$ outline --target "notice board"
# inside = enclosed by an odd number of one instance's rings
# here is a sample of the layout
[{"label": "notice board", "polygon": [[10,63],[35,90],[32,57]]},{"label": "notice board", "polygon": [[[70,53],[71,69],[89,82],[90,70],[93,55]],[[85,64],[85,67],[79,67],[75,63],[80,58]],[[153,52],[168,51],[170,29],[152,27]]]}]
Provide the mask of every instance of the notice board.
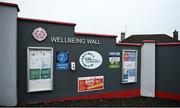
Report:
[{"label": "notice board", "polygon": [[27,92],[33,92],[46,91],[53,90],[53,48],[49,47],[28,47],[27,50],[27,87],[28,85],[27,90],[28,88]]},{"label": "notice board", "polygon": [[130,83],[137,82],[137,50],[123,50],[122,63],[122,83]]}]

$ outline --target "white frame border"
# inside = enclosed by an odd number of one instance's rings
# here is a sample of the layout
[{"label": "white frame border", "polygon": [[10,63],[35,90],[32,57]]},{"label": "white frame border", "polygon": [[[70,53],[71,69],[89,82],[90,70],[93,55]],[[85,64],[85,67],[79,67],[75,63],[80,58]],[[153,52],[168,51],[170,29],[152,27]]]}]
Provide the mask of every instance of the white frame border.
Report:
[{"label": "white frame border", "polygon": [[[121,81],[123,84],[132,83],[136,83],[137,81],[137,72],[138,68],[137,70],[138,57],[138,51],[136,50],[127,49],[123,49],[122,52],[122,76]],[[134,82],[123,82],[123,76],[124,70],[123,72],[124,68],[123,66],[124,62],[124,52],[126,52],[127,51],[135,51],[136,53],[135,64],[136,62],[135,66],[136,70],[135,68],[136,71],[135,80]]]},{"label": "white frame border", "polygon": [[[37,92],[50,91],[52,91],[53,90],[53,48],[51,47],[27,47],[27,91],[28,93]],[[30,91],[29,88],[29,61],[30,61],[29,57],[29,53],[31,49],[34,50],[50,50],[52,52],[51,57],[52,57],[51,64],[51,69],[52,75],[51,73],[52,84],[52,88],[51,86],[52,89],[50,90],[44,90]]]}]

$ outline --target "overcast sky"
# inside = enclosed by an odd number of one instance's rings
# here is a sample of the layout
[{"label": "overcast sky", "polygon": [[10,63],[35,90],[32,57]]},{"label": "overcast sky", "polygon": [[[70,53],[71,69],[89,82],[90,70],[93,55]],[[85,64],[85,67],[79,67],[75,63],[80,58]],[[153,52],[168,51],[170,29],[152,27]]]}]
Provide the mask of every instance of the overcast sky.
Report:
[{"label": "overcast sky", "polygon": [[19,16],[20,17],[36,18],[43,19],[60,21],[71,22],[76,23],[75,32],[87,32],[111,34],[120,35],[121,32],[127,32],[127,36],[134,34],[167,34],[172,36],[172,32],[176,29],[176,30],[180,31],[180,0],[0,0],[1,1],[6,1],[18,4],[20,9]]}]

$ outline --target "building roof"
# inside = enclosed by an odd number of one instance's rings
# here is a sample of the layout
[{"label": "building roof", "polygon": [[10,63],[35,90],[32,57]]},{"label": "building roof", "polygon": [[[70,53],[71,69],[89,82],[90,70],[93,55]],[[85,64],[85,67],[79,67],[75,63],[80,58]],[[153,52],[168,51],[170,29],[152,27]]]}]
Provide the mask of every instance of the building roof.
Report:
[{"label": "building roof", "polygon": [[179,42],[179,41],[165,34],[142,34],[138,35],[132,35],[124,40],[120,42],[123,43],[143,43],[144,40],[154,40],[158,43],[162,43],[173,42]]}]

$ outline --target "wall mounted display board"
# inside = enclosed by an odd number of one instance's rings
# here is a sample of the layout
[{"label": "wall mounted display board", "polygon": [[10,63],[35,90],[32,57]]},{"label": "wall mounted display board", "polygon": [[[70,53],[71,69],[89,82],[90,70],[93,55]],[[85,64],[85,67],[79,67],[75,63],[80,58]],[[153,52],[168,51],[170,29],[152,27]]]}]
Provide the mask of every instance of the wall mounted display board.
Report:
[{"label": "wall mounted display board", "polygon": [[122,83],[130,83],[137,82],[137,50],[123,50],[122,63]]},{"label": "wall mounted display board", "polygon": [[104,89],[104,76],[91,76],[89,77],[79,77],[78,80],[78,92],[92,91],[96,90],[100,90]]},{"label": "wall mounted display board", "polygon": [[46,91],[53,90],[53,48],[49,47],[28,47],[27,50],[27,84],[28,82],[27,87],[28,85],[27,89],[29,89],[26,91],[31,92]]}]

